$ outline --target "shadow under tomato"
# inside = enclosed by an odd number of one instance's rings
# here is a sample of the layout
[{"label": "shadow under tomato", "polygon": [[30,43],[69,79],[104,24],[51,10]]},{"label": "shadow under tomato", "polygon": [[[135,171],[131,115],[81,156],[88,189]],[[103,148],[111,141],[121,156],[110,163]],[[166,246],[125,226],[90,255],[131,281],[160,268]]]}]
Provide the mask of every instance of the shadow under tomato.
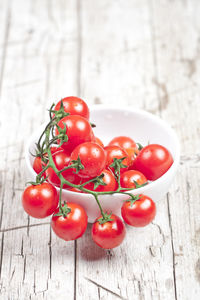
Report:
[{"label": "shadow under tomato", "polygon": [[101,248],[94,243],[92,239],[91,232],[92,224],[88,224],[87,230],[81,239],[77,240],[77,254],[83,259],[87,261],[94,261],[104,259],[107,257],[110,250],[106,250]]}]

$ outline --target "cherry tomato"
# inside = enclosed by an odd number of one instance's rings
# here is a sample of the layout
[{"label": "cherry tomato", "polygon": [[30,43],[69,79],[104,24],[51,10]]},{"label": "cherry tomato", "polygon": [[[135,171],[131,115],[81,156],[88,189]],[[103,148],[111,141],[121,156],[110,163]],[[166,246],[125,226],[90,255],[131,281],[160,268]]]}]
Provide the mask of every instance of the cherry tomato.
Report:
[{"label": "cherry tomato", "polygon": [[77,160],[78,158],[79,157],[84,168],[79,171],[78,175],[83,178],[92,178],[100,175],[105,167],[106,160],[106,156],[105,152],[103,148],[97,144],[92,142],[87,142],[89,143],[84,143],[76,147],[72,153],[71,154],[71,161],[73,160]]},{"label": "cherry tomato", "polygon": [[[80,116],[76,115],[72,115],[65,117],[58,122],[58,126],[62,128],[63,129],[65,124],[66,126],[66,133],[68,137],[68,141],[63,143],[62,148],[69,152],[73,151],[74,148],[80,144],[81,144],[85,142],[91,142],[93,138],[94,135],[90,123],[84,118]],[[58,129],[56,127],[55,131],[55,135],[59,135]],[[59,139],[58,142],[59,144]]]},{"label": "cherry tomato", "polygon": [[[112,213],[111,217],[112,221],[107,221],[106,223],[102,224],[99,223],[98,218],[92,226],[92,237],[95,243],[100,247],[106,249],[111,249],[116,247],[120,245],[124,239],[126,232],[126,230],[124,224],[121,219],[117,216],[113,214]],[[102,217],[101,215],[100,218]]]},{"label": "cherry tomato", "polygon": [[61,150],[63,150],[61,147],[53,146],[51,148],[50,146],[51,154],[53,154]]},{"label": "cherry tomato", "polygon": [[[37,156],[38,157],[35,157],[33,164],[33,168],[36,173],[38,174],[42,171],[46,164],[42,161],[41,157]],[[42,172],[42,177],[46,178],[45,171],[43,174]]]},{"label": "cherry tomato", "polygon": [[141,185],[147,182],[147,180],[145,176],[140,172],[135,170],[130,170],[125,172],[121,175],[120,182],[122,187],[125,188],[136,188],[136,186],[135,182],[137,182],[137,184]]},{"label": "cherry tomato", "polygon": [[[39,174],[46,165],[44,161],[42,161],[41,157],[37,156],[34,160],[33,164],[33,168],[36,173]],[[49,149],[51,149],[51,152],[52,154],[60,150],[62,150],[62,148],[54,146],[53,146]],[[42,177],[46,178],[46,176],[45,171],[42,175]],[[48,159],[48,158],[47,154],[47,153],[43,155]]]},{"label": "cherry tomato", "polygon": [[127,153],[129,158],[130,164],[130,166],[138,153],[139,152],[136,144],[133,139],[129,138],[131,137],[123,136],[119,136],[114,138],[113,138],[108,145],[110,146],[113,145],[123,148]]},{"label": "cherry tomato", "polygon": [[[54,153],[52,157],[56,167],[59,170],[61,170],[69,165],[70,159],[70,154],[63,150],[61,150],[59,151]],[[79,184],[80,180],[79,176],[76,174],[75,174],[73,169],[69,169],[62,172],[63,177],[68,181],[74,184]],[[48,181],[52,184],[59,187],[60,185],[60,179],[52,168],[48,168],[46,171],[46,176],[48,176]],[[65,184],[64,184],[63,188],[68,188],[69,186]]]},{"label": "cherry tomato", "polygon": [[147,225],[154,219],[156,212],[156,206],[153,200],[149,197],[144,195],[139,195],[140,199],[135,201],[131,206],[131,201],[124,202],[121,211],[122,216],[125,222],[130,225],[136,227],[142,227]]},{"label": "cherry tomato", "polygon": [[94,187],[94,183],[92,182],[84,186],[87,189],[94,191],[100,192],[111,191],[115,191],[117,188],[117,182],[114,175],[111,170],[106,169],[105,168],[101,174],[104,174],[104,178],[103,176],[102,181],[107,185],[99,185],[95,190]]},{"label": "cherry tomato", "polygon": [[60,109],[61,101],[63,102],[64,110],[71,115],[79,115],[87,119],[89,119],[89,109],[86,103],[81,99],[77,97],[71,96],[72,97],[68,97],[64,98],[57,103],[54,109],[54,110],[58,111]]},{"label": "cherry tomato", "polygon": [[51,226],[56,235],[62,239],[66,241],[74,240],[77,239],[83,235],[87,227],[87,220],[88,218],[86,213],[84,209],[79,205],[75,203],[67,203],[67,205],[71,210],[67,215],[66,217],[62,216],[55,216],[59,211],[59,209],[56,210],[52,217],[51,224]]},{"label": "cherry tomato", "polygon": [[120,159],[125,157],[125,158],[122,162],[123,165],[128,166],[124,168],[121,168],[121,174],[127,170],[129,166],[129,160],[127,152],[123,149],[117,146],[112,145],[114,146],[106,146],[104,149],[106,153],[106,167],[110,167],[110,168],[114,173],[114,168],[109,166],[113,163],[114,158]]},{"label": "cherry tomato", "polygon": [[131,149],[129,148],[136,149],[137,149],[137,146],[133,139],[129,138],[131,137],[123,136],[120,136],[113,138],[108,145],[108,146],[112,146],[114,145],[122,148],[126,150],[127,149]]},{"label": "cherry tomato", "polygon": [[95,141],[93,142],[95,142],[101,146],[103,149],[104,147],[104,145],[102,141],[97,137],[95,137]]},{"label": "cherry tomato", "polygon": [[44,182],[41,184],[28,186],[24,191],[22,195],[22,203],[23,207],[26,212],[26,213],[35,218],[44,218],[50,215],[54,212],[58,205],[59,197],[55,188],[55,187],[50,184],[46,182]]},{"label": "cherry tomato", "polygon": [[131,168],[132,169],[138,170],[144,174],[148,180],[155,180],[162,176],[163,174],[167,172],[167,171],[173,163],[173,159],[172,156],[168,150],[164,147],[160,145],[156,144],[150,144],[142,149],[139,153],[136,159],[135,159]]}]

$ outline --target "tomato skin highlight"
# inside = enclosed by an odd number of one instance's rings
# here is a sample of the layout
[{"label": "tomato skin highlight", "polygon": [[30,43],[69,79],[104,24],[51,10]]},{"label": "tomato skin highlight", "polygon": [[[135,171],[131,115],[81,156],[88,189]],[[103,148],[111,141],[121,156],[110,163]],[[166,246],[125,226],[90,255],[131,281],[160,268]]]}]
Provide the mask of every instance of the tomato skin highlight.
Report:
[{"label": "tomato skin highlight", "polygon": [[140,172],[136,170],[129,170],[125,172],[121,175],[120,182],[122,187],[125,188],[131,188],[135,189],[136,187],[135,183],[133,182],[135,181],[140,185],[141,185],[147,182],[147,178]]},{"label": "tomato skin highlight", "polygon": [[71,154],[71,159],[70,157],[71,162],[78,159],[78,157],[80,158],[81,162],[84,167],[84,169],[80,170],[78,174],[81,178],[92,178],[100,175],[105,167],[106,160],[106,156],[105,152],[103,148],[97,144],[92,142],[87,142],[89,143],[84,143],[76,147],[72,153]]},{"label": "tomato skin highlight", "polygon": [[89,190],[98,192],[115,191],[117,188],[117,182],[114,175],[111,170],[106,169],[105,168],[101,174],[104,174],[103,181],[107,185],[99,185],[95,190],[94,187],[94,183],[91,182],[83,187]]},{"label": "tomato skin highlight", "polygon": [[149,224],[154,219],[156,212],[156,206],[154,201],[149,197],[144,195],[140,195],[140,199],[133,203],[132,207],[130,201],[128,201],[124,202],[121,209],[121,213],[124,220],[128,225],[136,227],[143,227]]},{"label": "tomato skin highlight", "polygon": [[[55,152],[52,156],[53,160],[55,165],[58,170],[61,170],[69,165],[70,159],[70,154],[63,150],[59,150],[61,151]],[[63,172],[62,173],[63,177],[68,181],[74,184],[79,184],[80,182],[80,177],[72,171],[74,170],[70,168],[71,169],[66,170]],[[58,187],[60,187],[60,179],[52,168],[48,168],[46,171],[46,176],[48,177],[48,181],[52,184]],[[67,188],[69,187],[66,183],[65,185],[64,183],[63,188]]]},{"label": "tomato skin highlight", "polygon": [[173,163],[173,159],[171,153],[164,147],[160,145],[156,144],[150,144],[142,149],[134,161],[131,168],[137,170],[141,172],[145,175],[148,180],[155,180],[159,178],[165,173],[166,173]]},{"label": "tomato skin highlight", "polygon": [[123,241],[125,237],[126,233],[125,225],[124,224],[122,220],[117,216],[113,214],[111,216],[112,221],[109,221],[103,224],[99,224],[98,219],[103,216],[100,216],[100,217],[96,219],[95,223],[93,223],[92,228],[92,238],[95,243],[100,247],[106,249],[111,249],[116,247],[120,245]]},{"label": "tomato skin highlight", "polygon": [[54,109],[54,110],[58,111],[60,109],[61,101],[63,102],[64,110],[71,115],[79,115],[89,120],[89,109],[85,101],[77,97],[71,96],[70,97],[66,97],[59,101],[56,105]]},{"label": "tomato skin highlight", "polygon": [[46,182],[41,183],[43,184],[35,185],[31,185],[27,187],[24,191],[22,195],[22,203],[23,207],[26,212],[26,213],[35,218],[44,218],[51,215],[55,210],[58,206],[59,196],[54,186]]},{"label": "tomato skin highlight", "polygon": [[[68,141],[63,143],[61,147],[65,150],[69,152],[72,152],[76,146],[77,147],[80,143],[81,144],[85,142],[90,142],[93,140],[94,136],[92,128],[89,122],[84,118],[80,116],[76,115],[70,115],[66,117],[65,117],[58,122],[58,126],[63,129],[66,124],[66,133],[68,137]],[[59,135],[59,133],[57,128],[55,128],[55,136]],[[60,142],[58,139],[58,143]]]},{"label": "tomato skin highlight", "polygon": [[120,159],[124,157],[126,157],[125,158],[122,163],[128,167],[122,168],[120,170],[121,175],[123,172],[127,171],[130,163],[127,152],[123,149],[117,146],[113,145],[114,146],[108,146],[104,147],[104,149],[106,153],[106,167],[109,167],[114,173],[114,168],[109,166],[113,163],[114,159],[115,158]]},{"label": "tomato skin highlight", "polygon": [[59,211],[59,209],[56,210],[52,217],[51,224],[51,226],[55,234],[62,239],[66,241],[69,241],[77,239],[83,235],[86,230],[87,226],[88,218],[86,213],[84,209],[79,205],[75,203],[67,203],[67,205],[71,210],[72,211],[68,213],[66,217],[60,216],[55,216]]}]

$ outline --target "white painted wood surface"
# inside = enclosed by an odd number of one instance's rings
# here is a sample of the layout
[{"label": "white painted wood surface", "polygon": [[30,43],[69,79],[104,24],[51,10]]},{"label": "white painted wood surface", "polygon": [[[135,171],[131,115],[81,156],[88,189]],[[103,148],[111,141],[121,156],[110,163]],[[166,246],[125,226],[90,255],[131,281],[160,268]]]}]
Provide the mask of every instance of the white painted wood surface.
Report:
[{"label": "white painted wood surface", "polygon": [[[0,157],[0,299],[69,299],[85,300],[94,299],[108,300],[115,299],[181,299],[200,299],[200,146],[200,2],[196,0],[160,0],[117,0],[113,1],[103,0],[0,0],[0,132],[1,136]],[[127,237],[122,246],[112,251],[103,251],[92,243],[90,236],[90,226],[84,237],[76,242],[65,243],[50,232],[49,220],[40,221],[28,218],[21,206],[20,197],[26,181],[24,155],[24,145],[31,132],[48,117],[46,110],[51,103],[67,95],[78,95],[87,100],[88,104],[97,103],[123,104],[145,109],[159,115],[175,128],[180,138],[182,149],[181,164],[174,183],[167,197],[158,203],[158,213],[153,223],[145,229],[128,229]]]}]

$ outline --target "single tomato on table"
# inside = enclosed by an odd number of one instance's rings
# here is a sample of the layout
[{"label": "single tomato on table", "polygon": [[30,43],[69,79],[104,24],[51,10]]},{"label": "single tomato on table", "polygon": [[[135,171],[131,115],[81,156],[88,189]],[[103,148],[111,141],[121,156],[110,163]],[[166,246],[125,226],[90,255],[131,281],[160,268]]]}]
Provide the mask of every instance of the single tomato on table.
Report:
[{"label": "single tomato on table", "polygon": [[110,221],[106,221],[105,223],[101,224],[102,216],[96,219],[95,223],[92,226],[92,238],[95,243],[100,247],[106,249],[111,249],[116,247],[120,245],[123,241],[125,237],[126,231],[123,221],[117,216],[111,213],[110,217]]},{"label": "single tomato on table", "polygon": [[142,227],[147,225],[154,219],[156,212],[156,207],[155,202],[149,197],[144,195],[135,196],[139,199],[135,201],[131,200],[125,201],[121,209],[121,213],[124,220],[127,224],[136,227]]},{"label": "single tomato on table", "polygon": [[141,150],[131,166],[131,169],[133,169],[137,170],[141,172],[145,175],[148,180],[155,180],[162,176],[170,168],[173,163],[173,159],[171,154],[165,147],[158,144],[151,144],[147,146],[146,146]]},{"label": "single tomato on table", "polygon": [[66,215],[55,215],[59,213],[59,208],[56,210],[52,217],[51,224],[51,226],[56,235],[62,239],[66,241],[74,240],[77,239],[83,235],[87,227],[88,218],[86,213],[84,209],[79,205],[75,203],[67,203],[67,208],[65,204],[62,205],[62,208],[65,208]]},{"label": "single tomato on table", "polygon": [[77,97],[71,96],[70,97],[66,97],[59,101],[56,105],[54,109],[54,110],[58,111],[59,110],[61,105],[61,100],[63,103],[65,113],[66,112],[70,114],[71,115],[79,115],[87,119],[89,119],[89,109],[85,101]]},{"label": "single tomato on table", "polygon": [[31,185],[27,187],[24,191],[22,195],[22,204],[25,211],[31,216],[35,218],[44,218],[50,215],[54,212],[58,205],[59,197],[57,193],[56,188],[52,185],[46,182],[36,185]]}]

